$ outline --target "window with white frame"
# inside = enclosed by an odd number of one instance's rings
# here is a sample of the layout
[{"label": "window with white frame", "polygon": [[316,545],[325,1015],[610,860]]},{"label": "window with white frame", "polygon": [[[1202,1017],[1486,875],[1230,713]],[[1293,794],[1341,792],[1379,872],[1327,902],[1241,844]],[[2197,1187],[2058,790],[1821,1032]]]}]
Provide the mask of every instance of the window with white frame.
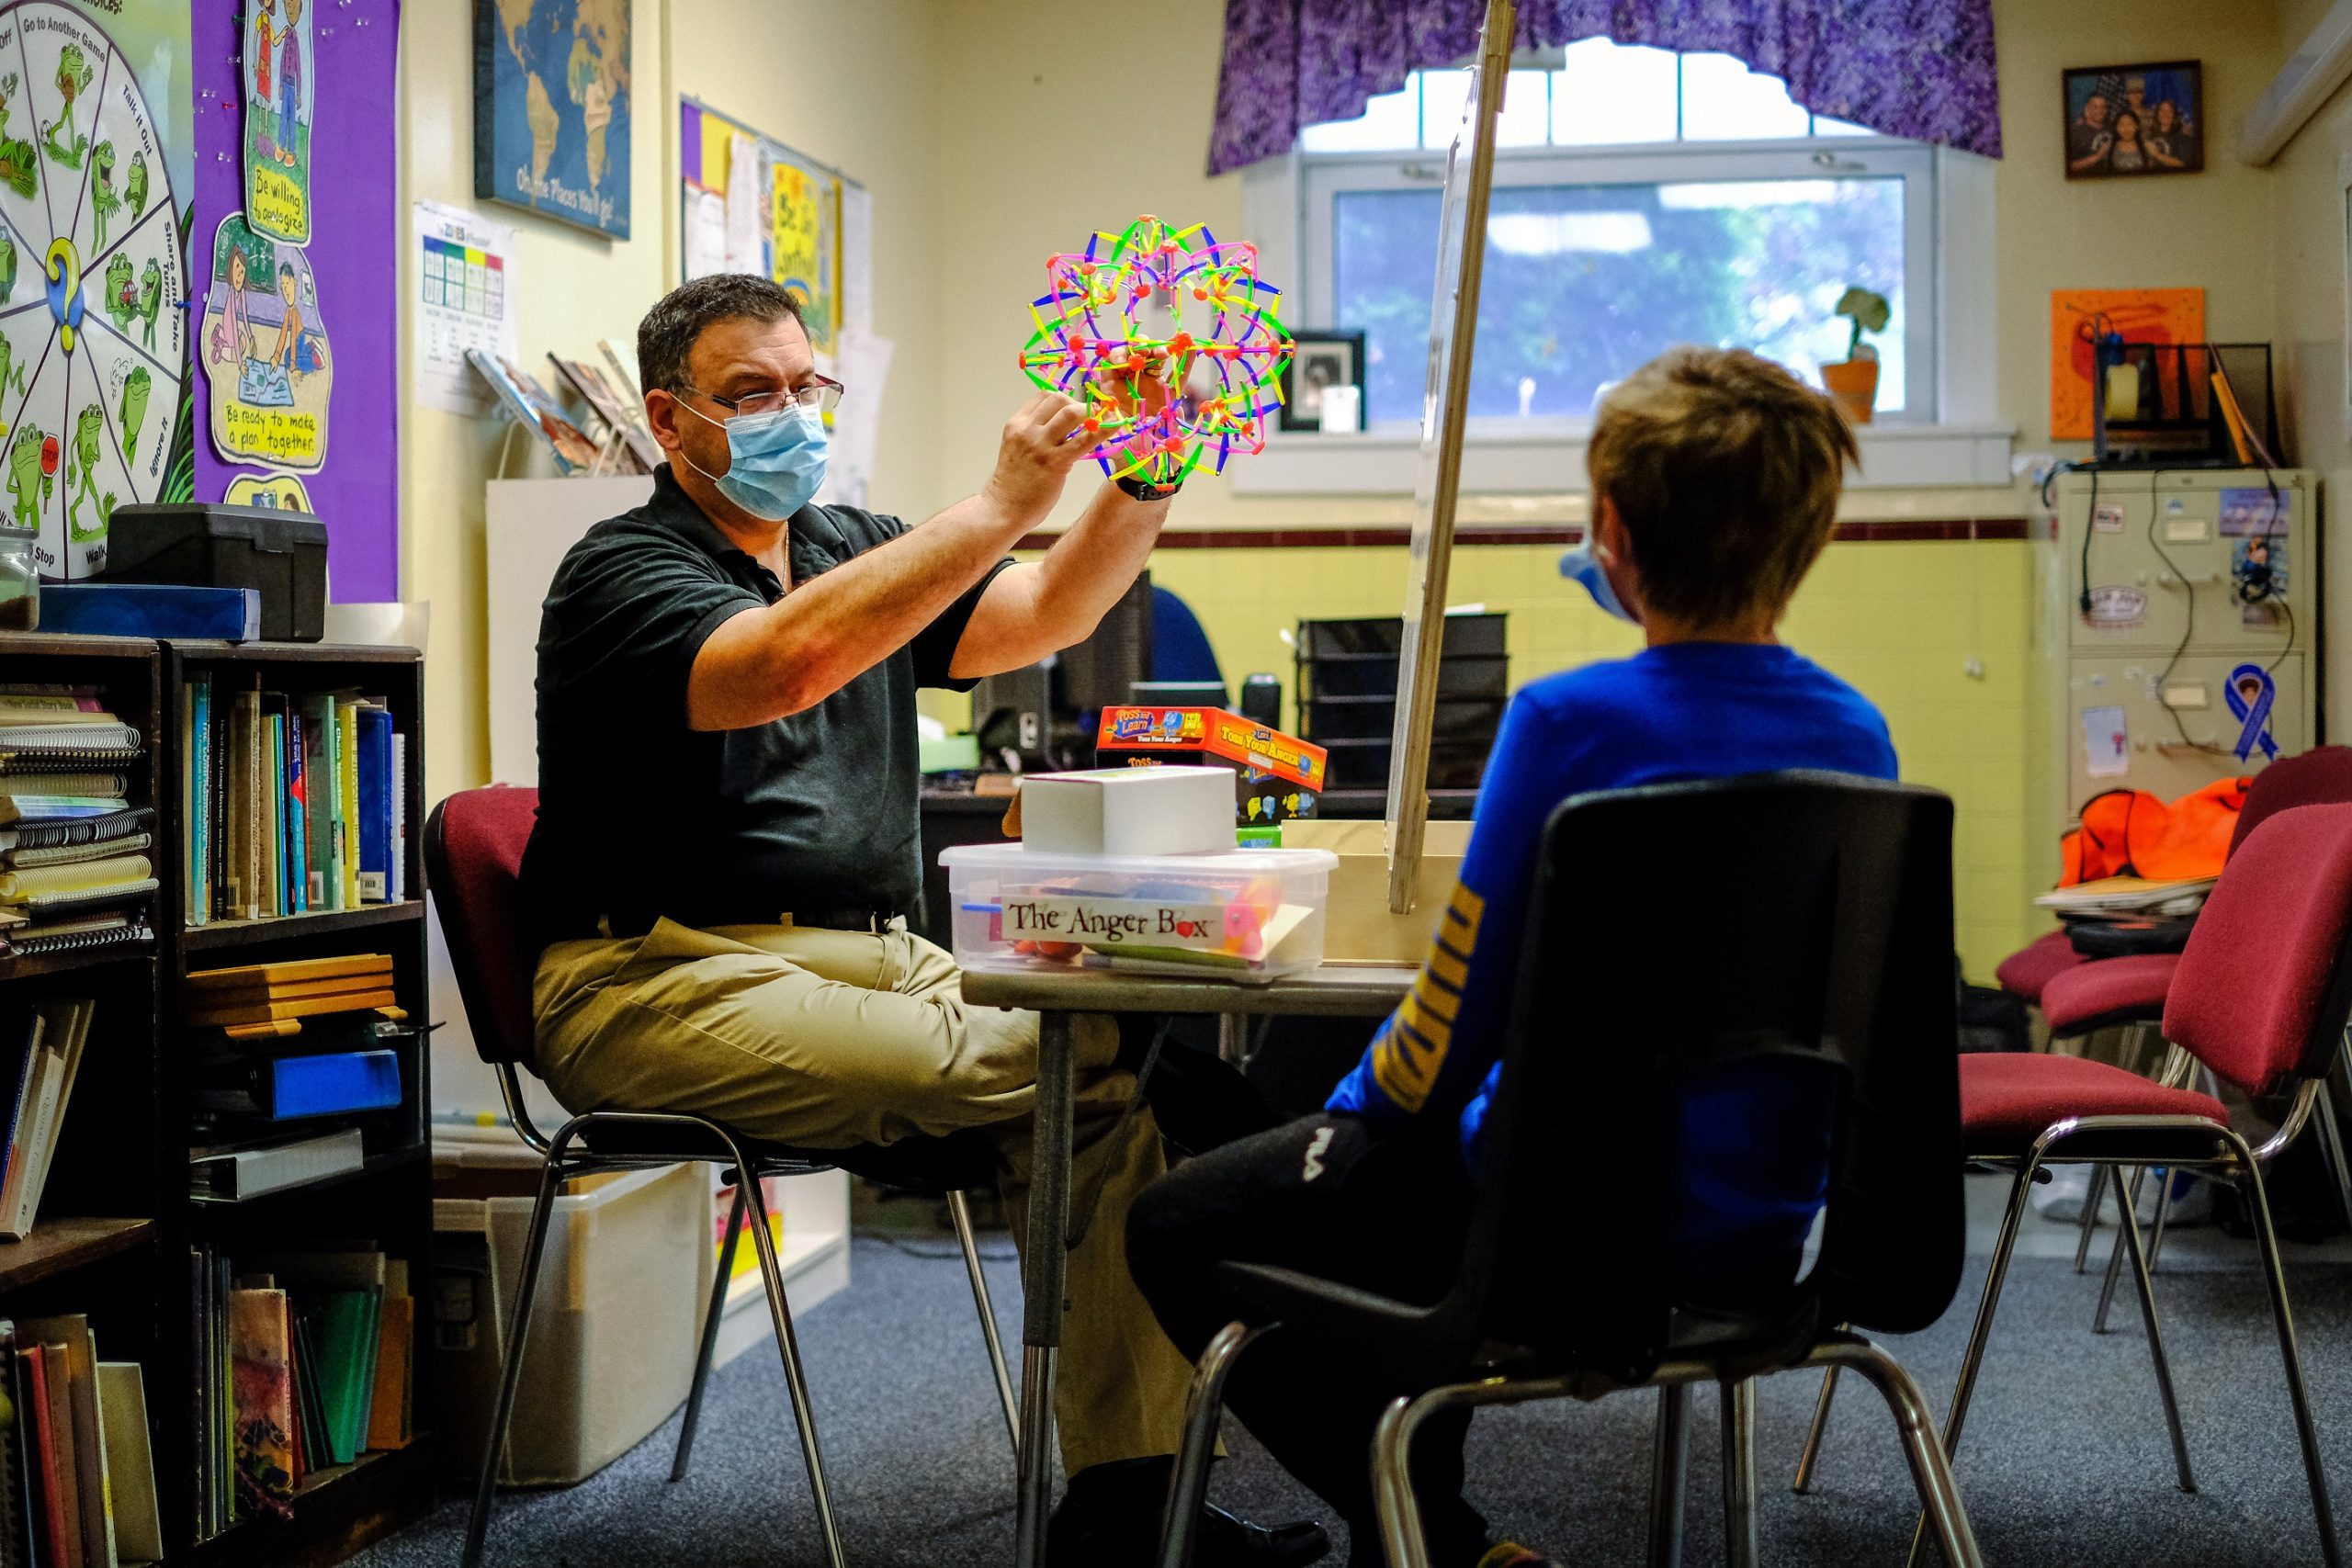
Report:
[{"label": "window with white frame", "polygon": [[[1893,305],[1888,329],[1872,337],[1882,360],[1879,418],[1922,423],[1935,420],[1936,162],[1930,149],[1809,113],[1774,79],[1722,54],[1685,54],[1590,39],[1554,52],[1542,66],[1511,70],[1501,118],[1468,412],[1477,424],[1588,419],[1601,390],[1668,346],[1689,342],[1753,348],[1817,382],[1819,365],[1846,358],[1851,328],[1832,309],[1849,285],[1881,292]],[[1416,72],[1402,91],[1374,99],[1361,118],[1308,127],[1300,137],[1303,267],[1292,320],[1366,333],[1366,420],[1371,428],[1411,426],[1420,417],[1445,153],[1463,118],[1469,72]]]}]

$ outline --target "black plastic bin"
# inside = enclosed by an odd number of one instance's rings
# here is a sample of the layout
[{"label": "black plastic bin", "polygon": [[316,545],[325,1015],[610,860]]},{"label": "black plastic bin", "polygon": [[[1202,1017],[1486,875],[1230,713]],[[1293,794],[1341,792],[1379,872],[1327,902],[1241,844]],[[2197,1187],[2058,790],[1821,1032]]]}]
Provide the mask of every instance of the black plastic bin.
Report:
[{"label": "black plastic bin", "polygon": [[322,641],[326,590],[327,528],[317,517],[277,508],[217,504],[175,503],[119,506],[111,515],[107,564],[101,579],[122,581],[256,589],[260,595],[260,637],[266,641]]}]

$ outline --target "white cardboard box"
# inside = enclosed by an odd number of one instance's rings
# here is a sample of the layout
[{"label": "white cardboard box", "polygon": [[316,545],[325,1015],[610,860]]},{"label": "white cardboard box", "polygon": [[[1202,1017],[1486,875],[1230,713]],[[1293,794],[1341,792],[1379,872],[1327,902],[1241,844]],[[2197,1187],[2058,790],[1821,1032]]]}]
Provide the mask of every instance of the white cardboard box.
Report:
[{"label": "white cardboard box", "polygon": [[1046,854],[1146,856],[1231,852],[1236,842],[1235,772],[1223,766],[1156,766],[1114,768],[1026,775],[1022,784],[1021,825],[1026,849]]}]

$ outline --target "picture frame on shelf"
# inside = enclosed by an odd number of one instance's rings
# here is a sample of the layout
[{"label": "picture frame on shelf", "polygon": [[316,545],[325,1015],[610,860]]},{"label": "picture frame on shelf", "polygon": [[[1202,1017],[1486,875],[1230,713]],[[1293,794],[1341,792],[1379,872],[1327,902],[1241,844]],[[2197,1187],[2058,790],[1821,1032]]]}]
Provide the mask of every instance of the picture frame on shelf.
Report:
[{"label": "picture frame on shelf", "polygon": [[1280,428],[1284,431],[1324,431],[1323,390],[1329,386],[1352,387],[1357,412],[1349,428],[1358,432],[1365,428],[1364,398],[1367,340],[1363,331],[1297,330],[1293,333],[1294,349],[1281,378],[1283,402],[1280,413]]}]

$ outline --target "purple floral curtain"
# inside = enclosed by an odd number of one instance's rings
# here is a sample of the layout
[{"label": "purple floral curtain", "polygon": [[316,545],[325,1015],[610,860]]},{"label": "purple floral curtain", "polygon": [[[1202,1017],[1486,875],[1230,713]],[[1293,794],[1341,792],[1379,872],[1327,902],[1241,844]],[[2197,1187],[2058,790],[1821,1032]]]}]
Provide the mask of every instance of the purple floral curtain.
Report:
[{"label": "purple floral curtain", "polygon": [[[1786,82],[1793,100],[1817,113],[1883,132],[1998,157],[2001,151],[1991,0],[1521,0],[1516,42],[1522,49],[1563,45],[1591,36],[1684,52],[1721,51]],[[1227,0],[1223,63],[1208,164],[1213,175],[1288,152],[1303,125],[1360,117],[1370,96],[1398,90],[1411,70],[1457,63],[1476,51],[1485,0]]]}]

